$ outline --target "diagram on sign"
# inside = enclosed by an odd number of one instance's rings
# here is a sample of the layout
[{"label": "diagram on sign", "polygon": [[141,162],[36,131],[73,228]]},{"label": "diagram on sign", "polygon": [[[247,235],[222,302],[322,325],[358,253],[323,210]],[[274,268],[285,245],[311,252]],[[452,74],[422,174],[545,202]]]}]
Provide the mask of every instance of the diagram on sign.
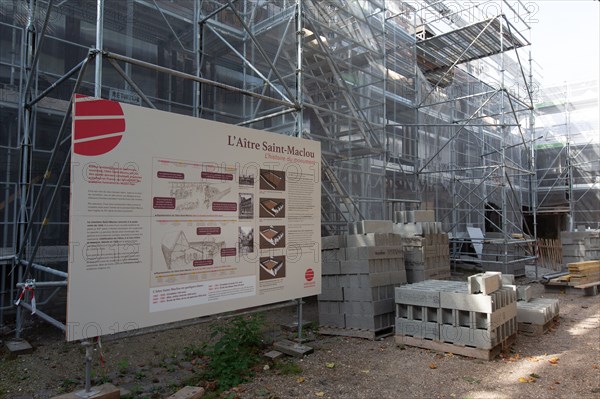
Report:
[{"label": "diagram on sign", "polygon": [[219,255],[221,250],[225,245],[224,241],[217,242],[213,237],[208,237],[200,241],[190,242],[183,231],[174,231],[165,234],[161,242],[161,247],[165,262],[168,270],[175,270],[201,266],[208,266],[213,265],[215,257]]},{"label": "diagram on sign", "polygon": [[227,195],[231,191],[230,187],[220,189],[214,185],[209,183],[193,182],[170,182],[170,196],[176,199],[176,210],[196,210],[201,209],[206,210],[211,209],[213,202],[219,200]]},{"label": "diagram on sign", "polygon": [[285,226],[260,226],[260,249],[276,248],[280,248],[285,247]]},{"label": "diagram on sign", "polygon": [[259,216],[267,218],[285,218],[285,199],[279,198],[260,198],[260,207]]},{"label": "diagram on sign", "polygon": [[285,172],[273,170],[261,169],[260,172],[260,190],[268,190],[285,191]]},{"label": "diagram on sign", "polygon": [[260,271],[260,280],[266,280],[276,278],[281,278],[285,277],[285,256],[270,256],[268,257],[261,257],[259,262],[261,270]]}]

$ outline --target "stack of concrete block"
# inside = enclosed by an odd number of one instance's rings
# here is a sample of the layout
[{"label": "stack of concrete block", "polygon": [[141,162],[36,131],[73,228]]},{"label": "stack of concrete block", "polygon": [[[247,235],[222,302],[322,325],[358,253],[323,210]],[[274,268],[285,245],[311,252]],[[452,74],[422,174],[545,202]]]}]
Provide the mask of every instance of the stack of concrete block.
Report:
[{"label": "stack of concrete block", "polygon": [[592,260],[600,260],[600,230],[584,230],[582,231],[569,232],[565,231],[561,232],[561,236],[563,263],[566,264]]},{"label": "stack of concrete block", "polygon": [[523,334],[536,336],[544,334],[552,326],[559,316],[559,300],[548,298],[532,298],[533,289],[529,286],[516,286],[517,296],[517,312],[518,332]]},{"label": "stack of concrete block", "polygon": [[393,231],[402,237],[402,242],[404,250],[406,272],[408,282],[412,283],[432,279],[444,279],[450,277],[450,265],[449,242],[447,233],[443,232],[440,222],[435,222],[434,211],[400,211],[395,213]]},{"label": "stack of concrete block", "polygon": [[396,288],[396,342],[431,349],[487,359],[493,358],[502,347],[511,343],[515,338],[517,330],[517,316],[516,293],[513,287],[503,287],[500,273],[485,273],[467,283],[450,281],[432,280],[411,284]]},{"label": "stack of concrete block", "polygon": [[[393,331],[394,321],[394,287],[407,283],[401,238],[390,232],[324,237],[322,241],[322,294],[318,296],[319,320],[322,333],[326,333],[374,338]],[[371,226],[367,223],[360,226],[369,229],[377,230],[377,226]]]},{"label": "stack of concrete block", "polygon": [[527,262],[526,258],[528,255],[528,242],[521,243],[519,240],[511,240],[506,244],[501,233],[486,233],[482,251],[482,267],[483,271],[496,271],[517,276],[525,276],[525,267]]}]

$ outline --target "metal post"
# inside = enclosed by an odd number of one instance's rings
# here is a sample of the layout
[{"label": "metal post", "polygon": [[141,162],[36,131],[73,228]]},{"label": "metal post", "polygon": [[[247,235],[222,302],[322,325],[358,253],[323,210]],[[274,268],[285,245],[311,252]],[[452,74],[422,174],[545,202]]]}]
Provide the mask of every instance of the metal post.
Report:
[{"label": "metal post", "polygon": [[96,98],[101,98],[102,94],[102,69],[103,57],[102,53],[103,47],[103,34],[104,0],[97,0],[96,32],[96,48],[99,52],[96,57],[94,89],[94,94]]},{"label": "metal post", "polygon": [[84,346],[86,351],[85,356],[85,390],[77,392],[76,395],[82,398],[89,398],[99,393],[99,391],[91,391],[91,380],[92,362],[93,358],[92,357],[94,344],[87,340],[84,341],[82,341],[82,345]]},{"label": "metal post", "polygon": [[302,338],[302,326],[303,322],[302,303],[302,298],[297,299],[298,305],[297,310],[298,330],[298,336],[297,338],[299,343],[302,343],[303,339]]},{"label": "metal post", "polygon": [[297,119],[296,128],[296,133],[297,137],[303,137],[303,89],[302,91],[303,84],[302,77],[303,49],[303,40],[304,34],[303,29],[302,0],[296,0],[296,43],[297,47],[296,50],[297,54],[296,67],[296,98],[295,103],[300,105],[296,115]]}]

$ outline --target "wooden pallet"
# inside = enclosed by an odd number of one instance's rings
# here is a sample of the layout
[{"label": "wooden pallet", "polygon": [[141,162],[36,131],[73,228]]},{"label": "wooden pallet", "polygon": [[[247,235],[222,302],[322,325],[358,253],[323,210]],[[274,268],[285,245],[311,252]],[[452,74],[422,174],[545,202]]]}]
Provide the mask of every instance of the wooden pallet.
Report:
[{"label": "wooden pallet", "polygon": [[490,349],[486,349],[454,344],[446,342],[439,341],[400,335],[395,335],[396,345],[406,345],[418,347],[425,349],[434,350],[440,352],[447,352],[468,357],[476,358],[484,360],[492,360],[497,356],[505,349],[509,347],[516,342],[517,333],[514,333],[501,343]]},{"label": "wooden pallet", "polygon": [[591,296],[598,295],[599,291],[600,281],[596,281],[591,283],[582,284],[578,284],[553,282],[552,281],[544,285],[546,291],[550,291],[554,290],[564,294],[573,294],[578,295],[583,292],[583,296]]},{"label": "wooden pallet", "polygon": [[546,333],[554,324],[558,319],[559,316],[555,316],[554,318],[547,322],[543,325],[521,322],[518,323],[518,333],[523,334],[529,336],[540,336]]},{"label": "wooden pallet", "polygon": [[335,327],[319,327],[318,334],[327,335],[332,335],[352,337],[369,339],[370,340],[375,340],[389,336],[394,335],[394,326],[384,328],[377,330],[371,330],[351,329]]}]

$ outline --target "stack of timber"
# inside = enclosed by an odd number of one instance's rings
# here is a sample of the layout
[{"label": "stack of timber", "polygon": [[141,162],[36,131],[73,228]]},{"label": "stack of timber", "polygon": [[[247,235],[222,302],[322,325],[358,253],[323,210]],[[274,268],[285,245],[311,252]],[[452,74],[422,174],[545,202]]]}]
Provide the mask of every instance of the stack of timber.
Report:
[{"label": "stack of timber", "polygon": [[586,261],[573,263],[569,263],[567,266],[569,272],[570,280],[570,284],[574,286],[593,282],[600,281],[600,260],[596,260],[592,261]]},{"label": "stack of timber", "polygon": [[549,280],[546,284],[546,288],[559,288],[563,291],[565,291],[571,287],[583,290],[583,294],[587,296],[597,295],[600,284],[600,260],[594,260],[592,261],[588,261],[569,263],[567,267],[569,274],[565,275]]},{"label": "stack of timber", "polygon": [[396,288],[396,324],[395,339],[397,344],[415,346],[423,348],[490,360],[515,341],[517,332],[517,294],[514,286],[503,286],[501,273],[487,272],[470,277],[467,283],[463,282],[432,280],[410,284]]},{"label": "stack of timber", "polygon": [[406,282],[406,272],[404,266],[404,257],[400,235],[393,234],[391,221],[361,221],[358,229],[362,233],[327,237],[322,238],[322,294],[318,296],[319,322],[319,332],[323,334],[350,336],[374,339],[393,333],[394,323],[394,288]]}]

